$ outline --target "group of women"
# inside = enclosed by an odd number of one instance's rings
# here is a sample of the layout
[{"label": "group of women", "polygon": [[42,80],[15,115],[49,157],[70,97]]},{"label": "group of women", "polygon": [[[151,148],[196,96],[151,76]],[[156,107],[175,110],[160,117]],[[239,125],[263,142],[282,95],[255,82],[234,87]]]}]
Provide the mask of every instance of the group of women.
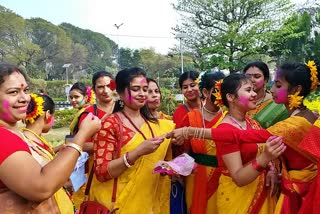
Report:
[{"label": "group of women", "polygon": [[[312,188],[317,189],[316,181],[318,159],[308,152],[308,148],[299,147],[305,136],[310,134],[313,124],[318,121],[316,115],[304,107],[302,101],[310,92],[316,90],[319,84],[318,64],[312,60],[306,64],[298,63],[287,63],[280,66],[277,70],[271,92],[266,89],[269,78],[268,66],[262,62],[254,62],[247,65],[241,74],[232,74],[226,77],[220,72],[206,72],[200,76],[197,72],[189,71],[180,76],[179,84],[186,101],[177,108],[172,117],[158,111],[161,103],[161,92],[157,82],[147,77],[144,70],[137,67],[127,68],[118,72],[115,79],[107,71],[99,71],[94,74],[92,80],[92,89],[79,82],[73,85],[69,92],[71,105],[79,110],[70,125],[71,142],[56,150],[40,135],[49,131],[54,121],[54,103],[49,96],[42,94],[28,94],[29,87],[25,73],[17,67],[9,64],[0,64],[0,133],[2,137],[0,155],[0,213],[74,213],[84,199],[84,187],[71,196],[64,187],[68,185],[68,180],[79,156],[83,151],[88,152],[91,157],[88,162],[88,174],[94,174],[89,186],[89,200],[97,202],[116,213],[200,213],[315,213],[319,210],[318,203],[311,201],[315,191],[308,191]],[[188,153],[198,163],[195,171],[189,176],[181,178],[152,174],[153,169],[159,160],[170,160],[183,153]],[[183,193],[180,200],[174,200],[178,193],[177,184],[185,190],[185,202]],[[22,119],[26,128],[20,129],[19,124]]]}]

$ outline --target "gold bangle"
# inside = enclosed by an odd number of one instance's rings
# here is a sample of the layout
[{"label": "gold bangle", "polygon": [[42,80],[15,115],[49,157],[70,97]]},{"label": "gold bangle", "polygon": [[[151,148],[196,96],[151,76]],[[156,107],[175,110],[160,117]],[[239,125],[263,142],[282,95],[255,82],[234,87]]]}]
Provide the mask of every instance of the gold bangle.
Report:
[{"label": "gold bangle", "polygon": [[74,149],[79,152],[79,156],[81,156],[82,150],[82,148],[78,145],[74,143],[70,143],[66,144],[66,147],[70,147]]}]

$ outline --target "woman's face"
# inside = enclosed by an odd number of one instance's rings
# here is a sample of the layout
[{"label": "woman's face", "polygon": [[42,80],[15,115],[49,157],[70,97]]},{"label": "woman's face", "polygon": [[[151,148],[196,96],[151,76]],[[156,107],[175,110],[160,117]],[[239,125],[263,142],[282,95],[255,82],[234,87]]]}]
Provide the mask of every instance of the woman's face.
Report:
[{"label": "woman's face", "polygon": [[13,72],[11,75],[4,77],[4,82],[0,86],[0,119],[8,123],[15,123],[25,118],[27,110],[28,104],[30,101],[29,88],[24,77],[21,73],[17,72]]},{"label": "woman's face", "polygon": [[188,80],[183,81],[182,86],[182,92],[185,97],[188,101],[193,101],[197,99],[199,97],[200,93],[199,89],[198,84],[191,79],[186,79]]},{"label": "woman's face", "polygon": [[76,89],[74,89],[69,92],[69,98],[70,102],[73,107],[74,108],[79,109],[83,107],[87,102],[88,97],[81,94],[80,90]]},{"label": "woman's face", "polygon": [[160,90],[157,85],[157,84],[151,81],[150,81],[148,85],[148,96],[147,105],[149,109],[154,110],[158,109],[159,108],[161,103],[160,100],[161,97]]},{"label": "woman's face", "polygon": [[110,77],[106,76],[101,76],[103,77],[99,77],[96,81],[96,84],[94,90],[96,97],[99,101],[100,102],[104,103],[108,103],[112,101],[112,99],[109,95],[110,89],[110,83],[112,79]]},{"label": "woman's face", "polygon": [[[125,105],[130,108],[133,109],[137,110],[142,108],[146,103],[148,96],[148,84],[146,78],[143,76],[140,76],[133,78],[130,83],[129,90],[126,88],[124,93],[122,97],[123,100]],[[130,89],[130,94],[129,92]]]},{"label": "woman's face", "polygon": [[250,67],[245,73],[246,76],[252,81],[253,85],[254,88],[253,88],[255,92],[262,90],[265,90],[265,86],[267,82],[267,81],[264,77],[264,75],[262,71],[259,68],[255,67]]},{"label": "woman's face", "polygon": [[289,85],[287,81],[283,78],[280,77],[278,71],[277,72],[275,76],[274,83],[271,89],[271,91],[273,98],[274,102],[278,104],[287,104],[288,102],[288,89]]},{"label": "woman's face", "polygon": [[256,92],[254,92],[253,87],[254,89],[253,85],[249,79],[248,81],[244,82],[242,82],[242,84],[238,91],[237,92],[238,97],[236,98],[235,102],[237,106],[247,112],[248,111],[256,108],[256,100],[255,102],[256,96]]}]

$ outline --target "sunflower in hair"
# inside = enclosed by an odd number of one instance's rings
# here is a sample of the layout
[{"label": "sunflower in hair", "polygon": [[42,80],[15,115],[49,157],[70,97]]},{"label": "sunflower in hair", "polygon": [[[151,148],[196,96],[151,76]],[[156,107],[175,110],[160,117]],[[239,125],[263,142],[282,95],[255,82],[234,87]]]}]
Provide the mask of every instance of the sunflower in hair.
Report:
[{"label": "sunflower in hair", "polygon": [[28,107],[27,111],[27,115],[25,119],[25,121],[31,123],[31,124],[35,122],[36,119],[40,116],[44,114],[44,106],[43,108],[44,99],[36,94],[30,94],[31,99],[29,104]]}]

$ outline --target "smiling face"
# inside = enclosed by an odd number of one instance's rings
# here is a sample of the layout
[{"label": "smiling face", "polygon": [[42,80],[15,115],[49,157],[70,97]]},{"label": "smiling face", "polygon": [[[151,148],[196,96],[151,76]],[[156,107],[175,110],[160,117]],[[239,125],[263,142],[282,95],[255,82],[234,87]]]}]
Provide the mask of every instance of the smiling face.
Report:
[{"label": "smiling face", "polygon": [[264,90],[265,85],[267,82],[267,80],[265,78],[263,73],[259,68],[255,67],[250,67],[245,73],[246,76],[252,81],[255,93],[261,90]]},{"label": "smiling face", "polygon": [[143,76],[140,76],[133,78],[130,83],[129,90],[126,88],[124,92],[125,93],[121,95],[122,97],[122,99],[125,105],[126,106],[132,109],[138,110],[142,108],[146,103],[148,96],[148,84],[145,77]]},{"label": "smiling face", "polygon": [[4,82],[0,86],[0,119],[5,122],[10,124],[15,123],[26,117],[27,108],[30,101],[29,88],[24,77],[21,73],[17,72],[13,72],[11,75],[4,77]]},{"label": "smiling face", "polygon": [[149,109],[154,110],[158,109],[159,108],[161,103],[160,100],[161,97],[160,90],[155,82],[151,81],[150,81],[148,85],[148,98],[147,105]]},{"label": "smiling face", "polygon": [[235,105],[240,108],[244,110],[246,112],[248,111],[256,108],[256,100],[255,102],[256,96],[257,94],[255,93],[253,89],[253,85],[250,80],[246,81],[241,82],[241,86],[237,92],[237,96],[238,96],[235,100]]},{"label": "smiling face", "polygon": [[199,89],[198,84],[191,79],[186,79],[188,80],[183,81],[182,86],[182,92],[185,97],[188,101],[193,101],[197,99],[199,97],[200,93]]},{"label": "smiling face", "polygon": [[271,91],[273,98],[274,102],[278,104],[288,104],[288,91],[289,83],[283,78],[280,77],[279,72],[278,70],[275,76],[274,83],[271,89]]},{"label": "smiling face", "polygon": [[74,89],[69,92],[69,98],[70,102],[73,107],[74,108],[79,109],[83,107],[87,102],[88,97],[87,96],[83,96],[83,94],[81,94],[80,90],[76,89]]}]

